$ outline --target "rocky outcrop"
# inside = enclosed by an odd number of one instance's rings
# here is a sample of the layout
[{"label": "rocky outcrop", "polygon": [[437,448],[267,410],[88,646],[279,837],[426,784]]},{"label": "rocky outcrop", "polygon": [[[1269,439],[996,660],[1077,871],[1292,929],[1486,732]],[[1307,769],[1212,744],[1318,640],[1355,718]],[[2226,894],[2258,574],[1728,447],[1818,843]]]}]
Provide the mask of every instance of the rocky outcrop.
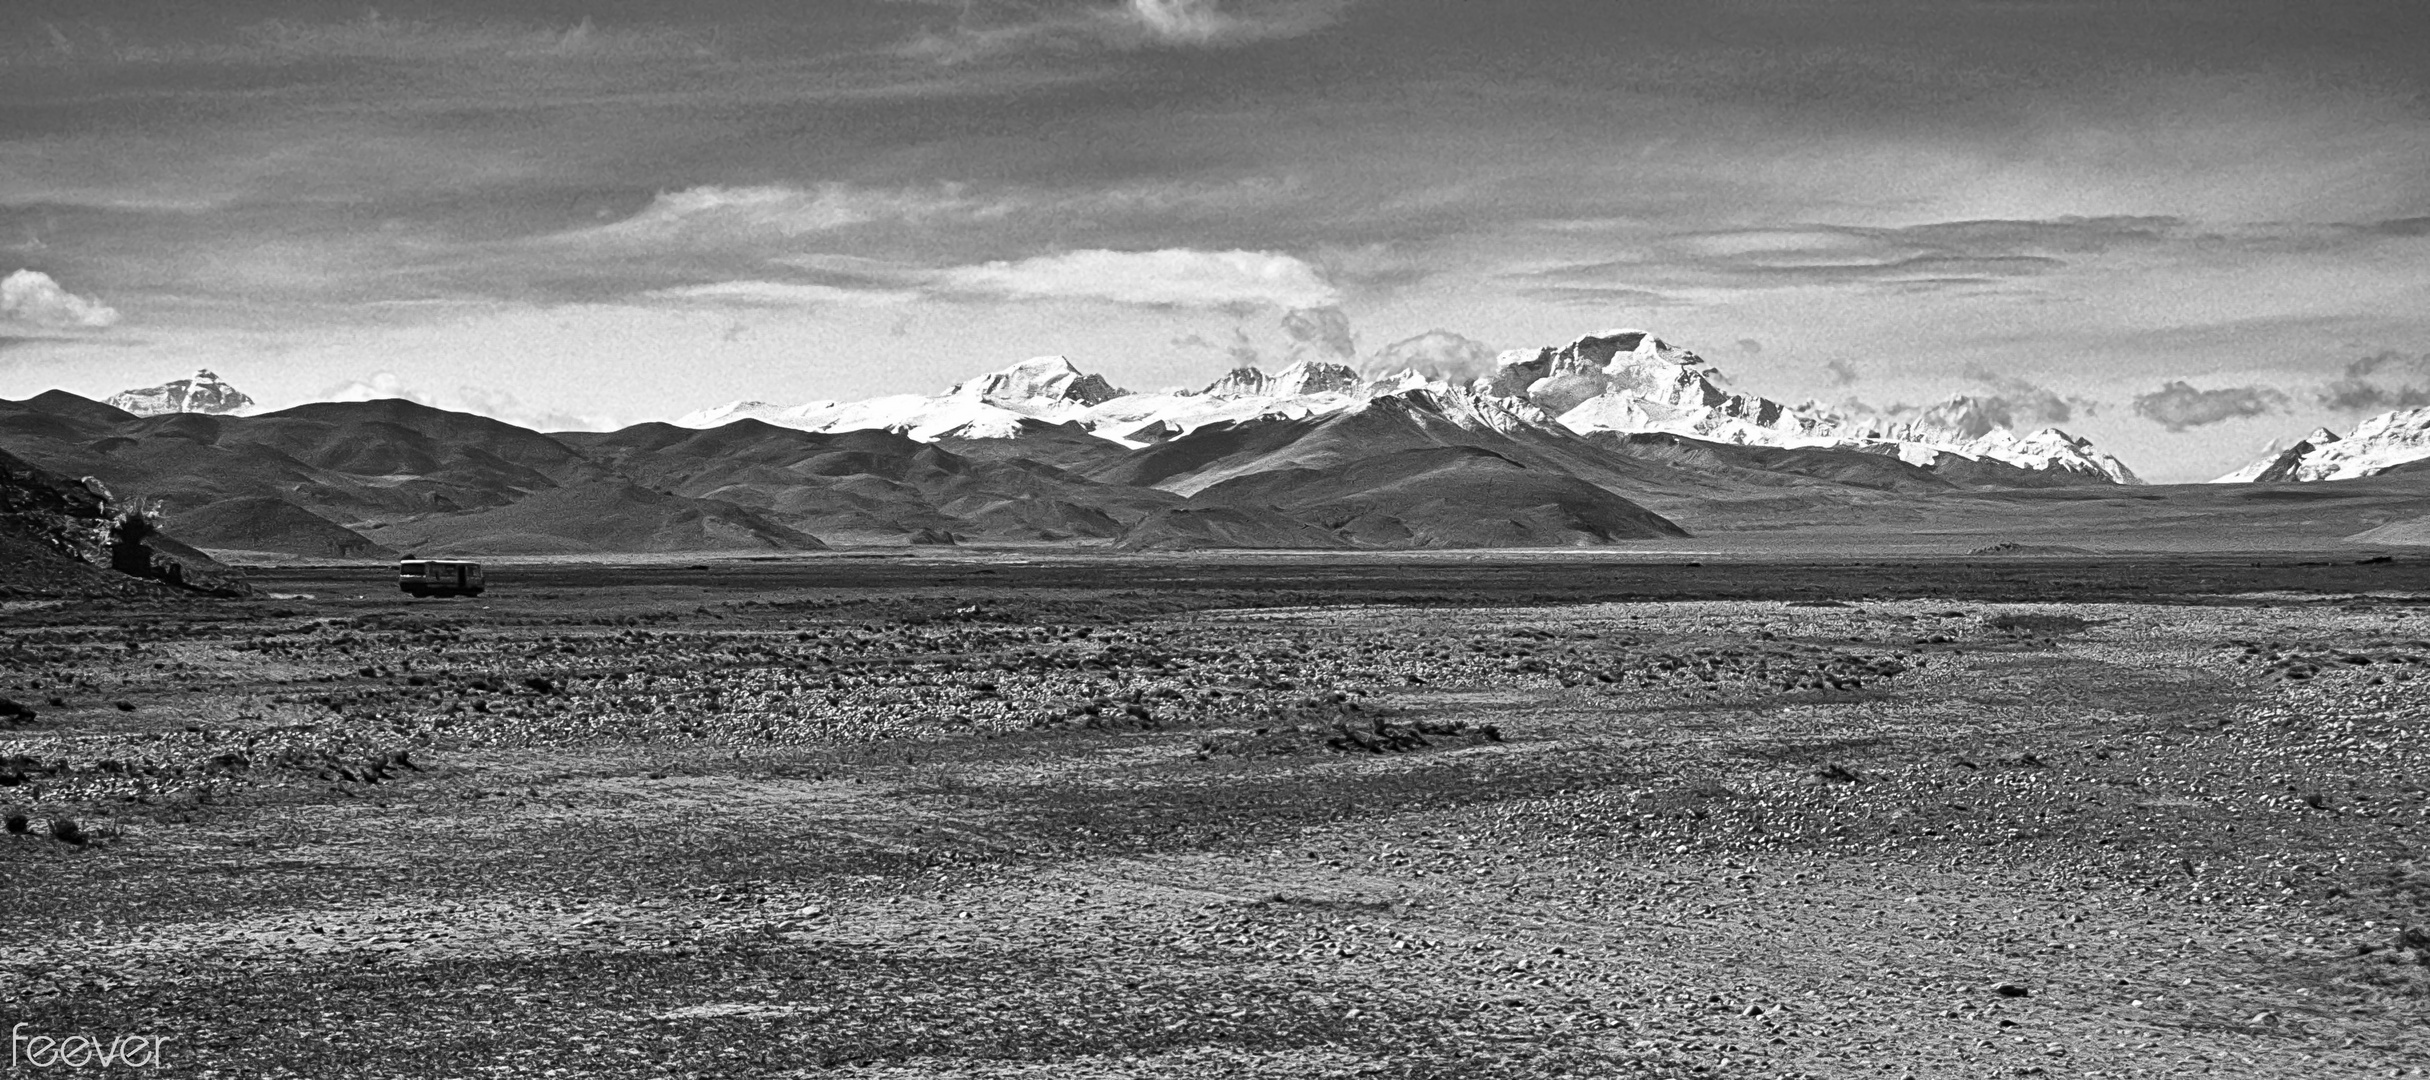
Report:
[{"label": "rocky outcrop", "polygon": [[69,480],[0,451],[0,536],[5,536],[11,556],[8,577],[0,586],[15,591],[76,591],[125,584],[95,570],[207,595],[240,596],[252,591],[242,576],[194,549],[160,533],[146,513],[118,503],[97,479]]}]

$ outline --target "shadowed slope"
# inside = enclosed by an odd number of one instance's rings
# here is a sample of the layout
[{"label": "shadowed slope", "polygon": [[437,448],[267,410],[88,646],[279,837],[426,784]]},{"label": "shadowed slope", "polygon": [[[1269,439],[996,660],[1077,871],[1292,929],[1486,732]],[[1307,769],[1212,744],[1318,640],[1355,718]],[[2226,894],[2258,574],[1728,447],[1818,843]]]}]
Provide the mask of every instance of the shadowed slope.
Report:
[{"label": "shadowed slope", "polygon": [[1528,466],[1479,447],[1450,446],[1405,450],[1349,462],[1326,471],[1296,466],[1236,477],[1201,490],[1192,502],[1236,506],[1270,506],[1294,517],[1338,531],[1365,547],[1537,547],[1592,546],[1627,540],[1687,535],[1674,523],[1608,491],[1562,472]]},{"label": "shadowed slope", "polygon": [[[1125,524],[1181,500],[1164,492],[1099,483],[1050,464],[1008,456],[975,459],[882,430],[814,434],[748,420],[700,431],[652,423],[601,435],[564,436],[585,452],[635,479],[683,494],[754,506],[802,528],[823,532],[908,536],[926,529],[1004,541],[1115,537]],[[1006,440],[968,440],[965,445]]]},{"label": "shadowed slope", "polygon": [[1294,518],[1269,508],[1218,505],[1176,507],[1156,512],[1132,528],[1119,543],[1121,547],[1136,550],[1265,549],[1346,549],[1355,545],[1335,531]]},{"label": "shadowed slope", "polygon": [[606,472],[554,439],[497,421],[399,401],[316,404],[258,417],[174,414],[142,419],[64,394],[47,407],[17,403],[15,423],[0,427],[0,442],[40,464],[78,474],[96,476],[125,497],[158,504],[171,514],[237,498],[275,498],[332,520],[352,522],[511,503],[533,491],[604,477]]},{"label": "shadowed slope", "polygon": [[291,503],[273,497],[247,496],[212,503],[178,513],[163,524],[188,542],[205,548],[284,553],[342,558],[365,558],[391,556],[396,552],[348,528],[329,521]]},{"label": "shadowed slope", "polygon": [[373,535],[391,548],[425,554],[553,554],[685,551],[795,551],[824,549],[825,545],[815,537],[779,523],[749,509],[716,500],[694,499],[653,491],[619,479],[574,484],[535,494],[508,506],[460,514],[435,515],[376,530]]}]

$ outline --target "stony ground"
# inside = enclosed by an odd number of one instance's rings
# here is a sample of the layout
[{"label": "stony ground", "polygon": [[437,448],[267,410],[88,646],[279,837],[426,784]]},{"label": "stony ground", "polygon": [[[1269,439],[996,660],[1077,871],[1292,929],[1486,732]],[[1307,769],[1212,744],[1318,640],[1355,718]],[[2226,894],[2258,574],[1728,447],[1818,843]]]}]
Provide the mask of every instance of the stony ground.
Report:
[{"label": "stony ground", "polygon": [[2430,591],[2212,596],[2153,604],[1832,599],[1561,603],[1533,594],[1465,602],[1334,600],[1288,605],[1098,589],[575,588],[408,604],[334,579],[250,604],[16,606],[0,626],[0,752],[0,906],[17,947],[0,956],[0,1021],[47,1034],[166,1034],[161,1076],[2422,1076],[2430,1054]]}]

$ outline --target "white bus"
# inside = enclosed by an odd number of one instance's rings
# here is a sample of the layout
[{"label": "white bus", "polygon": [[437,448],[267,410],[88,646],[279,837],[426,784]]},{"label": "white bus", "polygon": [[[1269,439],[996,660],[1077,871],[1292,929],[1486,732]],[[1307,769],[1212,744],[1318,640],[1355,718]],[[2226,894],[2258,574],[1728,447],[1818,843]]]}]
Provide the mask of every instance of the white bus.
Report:
[{"label": "white bus", "polygon": [[398,579],[401,590],[415,597],[442,596],[480,596],[484,589],[483,569],[478,563],[462,561],[407,559],[398,563]]}]

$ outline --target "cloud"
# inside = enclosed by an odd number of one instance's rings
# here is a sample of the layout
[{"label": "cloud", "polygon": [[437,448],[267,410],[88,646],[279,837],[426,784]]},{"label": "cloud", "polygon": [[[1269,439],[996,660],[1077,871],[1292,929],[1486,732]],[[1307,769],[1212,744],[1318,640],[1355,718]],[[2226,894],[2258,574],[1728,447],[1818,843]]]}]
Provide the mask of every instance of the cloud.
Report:
[{"label": "cloud", "polygon": [[2048,255],[2089,254],[2162,243],[2188,234],[2187,223],[2178,218],[2159,216],[2069,217],[2034,220],[1989,219],[1930,223],[1897,228],[1843,230],[1879,242],[1915,244],[1946,254],[2007,255]]},{"label": "cloud", "polygon": [[838,304],[878,305],[908,303],[919,299],[921,294],[912,290],[851,288],[817,283],[800,283],[757,280],[737,280],[654,290],[643,294],[646,298],[752,307],[794,308]]},{"label": "cloud", "polygon": [[402,399],[441,409],[484,416],[535,431],[612,430],[622,426],[614,417],[572,414],[530,405],[506,392],[465,385],[448,392],[431,393],[412,388],[393,372],[381,371],[364,380],[352,381],[322,392],[316,400],[344,402]]},{"label": "cloud", "polygon": [[2089,416],[2098,410],[2098,403],[2081,397],[2063,397],[2054,391],[2022,378],[1975,368],[1967,372],[1969,378],[1996,391],[1991,395],[1976,398],[1997,423],[2014,428],[2065,423],[2071,421],[2079,411]]},{"label": "cloud", "polygon": [[1495,372],[1498,351],[1487,343],[1444,329],[1432,330],[1388,344],[1371,357],[1364,367],[1369,375],[1386,375],[1413,369],[1424,376],[1454,381],[1463,381]]},{"label": "cloud", "polygon": [[1310,253],[1310,260],[1322,270],[1328,280],[1348,285],[1369,293],[1391,293],[1428,279],[1440,269],[1438,262],[1385,243],[1372,243],[1363,245],[1320,245]]},{"label": "cloud", "polygon": [[[2021,377],[2005,375],[1977,367],[1968,370],[1965,376],[1992,392],[1956,396],[1937,406],[1921,407],[1900,403],[1884,406],[1873,405],[1852,396],[1844,397],[1832,406],[1838,412],[1858,416],[1874,416],[1891,421],[1943,418],[1960,404],[1972,404],[1964,413],[1969,421],[1960,428],[1970,437],[1998,428],[2025,430],[2069,422],[2079,416],[2095,415],[2100,403],[2080,396],[2063,395]],[[1847,386],[1859,380],[1860,372],[1854,366],[1835,360],[1824,365],[1836,386]]]},{"label": "cloud", "polygon": [[1169,249],[1137,252],[1092,249],[951,268],[933,274],[934,287],[949,294],[1020,299],[1081,299],[1147,306],[1221,308],[1227,305],[1257,305],[1293,309],[1332,307],[1340,295],[1315,267],[1290,255],[1267,251]]},{"label": "cloud", "polygon": [[1233,333],[1233,341],[1226,349],[1227,356],[1235,367],[1255,367],[1262,363],[1263,357],[1245,331],[1236,327]]},{"label": "cloud", "polygon": [[2406,218],[2385,220],[2362,227],[2361,231],[2387,237],[2412,238],[2430,236],[2430,215]]},{"label": "cloud", "polygon": [[947,63],[962,63],[1013,53],[1039,51],[1135,50],[1157,48],[1223,48],[1308,35],[1334,24],[1351,0],[1125,0],[1109,4],[1100,0],[1047,4],[959,0],[959,16],[953,28],[923,34],[899,50],[905,55]]},{"label": "cloud", "polygon": [[402,19],[364,8],[360,17],[335,20],[274,19],[236,27],[232,33],[207,39],[160,40],[157,35],[129,36],[101,23],[39,24],[43,32],[35,48],[0,51],[0,64],[276,64],[325,60],[365,60],[431,62],[495,59],[519,62],[704,59],[716,56],[711,40],[703,36],[659,27],[602,26],[587,17],[569,26]]},{"label": "cloud", "polygon": [[[1313,348],[1318,355],[1343,360],[1354,358],[1356,354],[1355,336],[1348,316],[1337,307],[1288,310],[1280,322],[1287,335],[1299,346]],[[1302,350],[1295,346],[1294,354]]]},{"label": "cloud", "polygon": [[1735,345],[1740,351],[1749,355],[1759,355],[1765,350],[1762,342],[1753,338],[1741,338],[1736,340]]},{"label": "cloud", "polygon": [[2386,385],[2390,380],[2379,376],[2388,369],[2409,369],[2417,374],[2430,373],[2430,354],[2411,355],[2390,350],[2357,359],[2348,364],[2339,378],[2324,385],[2315,394],[2320,405],[2342,412],[2375,413],[2430,405],[2430,387],[2409,382]]},{"label": "cloud", "polygon": [[714,54],[706,42],[692,36],[662,29],[602,28],[588,17],[569,27],[450,24],[393,19],[367,9],[361,18],[343,22],[266,21],[239,31],[239,41],[260,59],[345,57],[349,58],[431,60],[493,56],[517,59],[630,59],[668,57],[704,58]]},{"label": "cloud", "polygon": [[1201,333],[1193,332],[1173,338],[1170,343],[1173,347],[1178,348],[1202,350],[1212,350],[1219,347]]},{"label": "cloud", "polygon": [[2136,414],[2160,423],[2174,433],[2235,418],[2260,416],[2285,408],[2289,401],[2284,393],[2264,386],[2245,386],[2202,391],[2181,380],[2171,380],[2157,390],[2134,398],[2131,407]]},{"label": "cloud", "polygon": [[1520,296],[1567,306],[1597,308],[1678,306],[1685,302],[1654,291],[1625,287],[1557,286],[1536,286],[1517,290]]},{"label": "cloud", "polygon": [[[1254,178],[1205,182],[1160,180],[1081,187],[947,183],[908,185],[815,184],[701,185],[660,192],[621,218],[498,245],[497,288],[514,296],[534,293],[593,300],[630,296],[685,300],[670,291],[723,282],[797,282],[879,292],[861,299],[896,303],[904,290],[936,291],[957,283],[973,292],[1003,293],[1008,287],[985,268],[944,269],[979,253],[1023,255],[1070,253],[1075,266],[1089,249],[1131,248],[1126,243],[1073,243],[1075,231],[1114,237],[1202,235],[1215,223],[1258,217],[1290,193],[1290,181]],[[730,302],[854,301],[841,295],[778,299],[770,289],[753,299],[734,289]],[[1288,298],[1287,307],[1326,302],[1327,291],[1302,289]],[[1037,274],[1055,263],[999,264]],[[1285,302],[1260,291],[1252,308]],[[1321,267],[1312,272],[1330,289],[1335,278]]]},{"label": "cloud", "polygon": [[1725,289],[1735,290],[1841,286],[1905,293],[1983,286],[2051,274],[2069,267],[2069,259],[2125,248],[2156,245],[2185,236],[2184,223],[2164,217],[2066,218],[2042,220],[1978,220],[1941,222],[1895,228],[1823,225],[1685,232],[1656,237],[1628,258],[1550,267],[1523,276],[1549,284],[1524,290],[1521,294],[1563,302],[1593,303],[1591,290]]},{"label": "cloud", "polygon": [[930,298],[953,300],[1089,300],[1156,308],[1206,309],[1245,319],[1283,309],[1286,329],[1295,341],[1329,350],[1344,348],[1334,336],[1348,333],[1347,319],[1330,310],[1341,295],[1320,270],[1293,256],[1277,252],[1176,249],[1129,251],[1082,249],[1021,259],[939,268],[878,259],[822,254],[783,256],[761,262],[758,270],[774,273],[665,286],[637,294],[651,300],[767,307],[903,304]]},{"label": "cloud", "polygon": [[0,318],[44,330],[101,330],[116,325],[121,317],[116,310],[98,301],[70,293],[47,274],[37,271],[21,269],[0,280]]},{"label": "cloud", "polygon": [[[956,182],[890,187],[831,182],[812,184],[702,185],[657,193],[647,204],[619,221],[577,229],[552,238],[560,241],[682,243],[791,240],[871,225],[958,225],[1029,222],[1068,228],[1075,218],[1102,225],[1112,221],[1168,222],[1177,219],[1226,219],[1239,214],[1266,210],[1297,196],[1298,182],[1288,178],[1252,176],[1216,181],[1158,179],[1063,188],[1028,185],[978,185]],[[1369,253],[1363,260],[1345,255],[1355,267],[1382,257]]]},{"label": "cloud", "polygon": [[944,184],[929,188],[882,189],[830,183],[806,187],[786,185],[719,186],[707,185],[659,193],[641,210],[622,220],[561,235],[556,239],[578,242],[647,242],[656,244],[697,245],[737,241],[782,241],[878,222],[924,223],[947,218],[972,220],[1002,217],[1020,204],[1010,197],[979,198],[961,184]]}]

